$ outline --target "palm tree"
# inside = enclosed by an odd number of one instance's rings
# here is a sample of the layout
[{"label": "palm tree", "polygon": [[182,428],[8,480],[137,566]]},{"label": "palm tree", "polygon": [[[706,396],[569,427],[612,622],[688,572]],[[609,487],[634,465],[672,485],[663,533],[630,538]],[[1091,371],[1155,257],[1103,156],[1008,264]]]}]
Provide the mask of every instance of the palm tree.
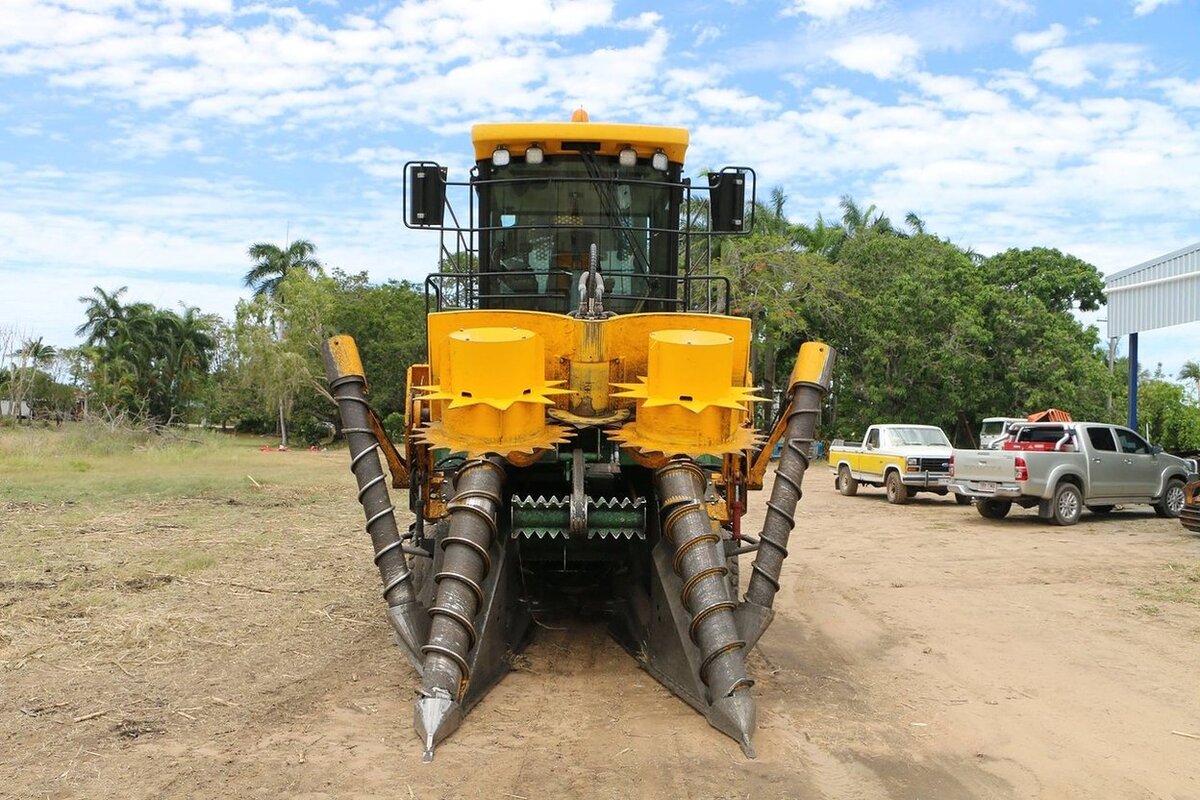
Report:
[{"label": "palm tree", "polygon": [[31,364],[35,366],[43,366],[51,362],[58,352],[52,345],[44,344],[42,336],[36,339],[29,339],[24,342],[19,354]]},{"label": "palm tree", "polygon": [[110,294],[96,285],[91,296],[83,296],[79,298],[80,302],[87,304],[85,311],[85,322],[76,329],[76,334],[85,337],[88,345],[96,345],[109,342],[117,337],[128,318],[128,309],[121,304],[120,298],[128,290],[124,285]]},{"label": "palm tree", "polygon": [[1193,382],[1197,394],[1197,398],[1200,399],[1200,362],[1194,361],[1186,361],[1178,376],[1180,380],[1189,380]]},{"label": "palm tree", "polygon": [[[254,289],[255,298],[265,296],[276,302],[279,287],[290,272],[300,271],[318,274],[321,270],[320,262],[313,257],[317,247],[310,241],[301,239],[293,242],[284,249],[269,243],[255,243],[248,248],[248,254],[254,263],[244,277],[245,286]],[[279,420],[282,446],[287,447],[287,433],[283,401],[279,405]],[[285,332],[282,326],[282,320],[276,319],[276,339],[283,339]]]},{"label": "palm tree", "polygon": [[37,381],[39,369],[49,364],[54,358],[56,354],[55,348],[44,343],[41,336],[36,339],[25,339],[14,353],[16,359],[12,361],[6,377],[7,389],[13,415],[19,418],[22,405],[28,399],[32,405],[37,399],[32,394]]},{"label": "palm tree", "polygon": [[840,226],[826,222],[820,213],[813,225],[799,223],[793,227],[792,235],[796,244],[808,252],[834,259],[840,247],[846,236],[845,230]]},{"label": "palm tree", "polygon": [[843,195],[839,202],[843,212],[843,226],[848,236],[853,236],[869,230],[880,233],[895,233],[895,229],[888,217],[878,210],[874,203],[863,210],[850,195]]},{"label": "palm tree", "polygon": [[254,264],[244,277],[245,286],[253,289],[256,297],[265,295],[274,298],[282,281],[291,272],[298,270],[310,273],[315,273],[321,271],[321,263],[313,257],[317,247],[309,240],[301,239],[293,242],[284,249],[269,243],[255,243],[248,248],[248,253]]},{"label": "palm tree", "polygon": [[926,224],[922,218],[914,212],[909,211],[905,217],[905,222],[911,230],[917,236],[926,234]]}]

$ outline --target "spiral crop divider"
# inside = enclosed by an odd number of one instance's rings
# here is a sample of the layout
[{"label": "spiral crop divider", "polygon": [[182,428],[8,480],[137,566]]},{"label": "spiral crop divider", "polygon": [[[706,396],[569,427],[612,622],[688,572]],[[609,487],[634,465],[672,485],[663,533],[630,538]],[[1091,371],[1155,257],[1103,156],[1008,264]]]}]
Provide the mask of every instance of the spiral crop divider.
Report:
[{"label": "spiral crop divider", "polygon": [[675,459],[655,472],[655,483],[662,497],[663,537],[674,549],[671,568],[683,582],[680,602],[692,617],[688,630],[688,636],[701,653],[699,678],[709,690],[710,700],[731,695],[736,689],[754,685],[746,672],[741,652],[746,644],[738,635],[733,613],[737,605],[727,582],[728,571],[719,535],[714,529],[703,502],[706,477],[702,468],[689,459]]},{"label": "spiral crop divider", "polygon": [[483,585],[492,568],[490,549],[497,536],[497,513],[502,503],[501,490],[505,470],[495,460],[473,459],[464,463],[457,472],[455,479],[455,495],[447,505],[450,521],[448,534],[439,543],[444,552],[441,570],[432,577],[437,587],[434,602],[429,611],[432,618],[429,641],[420,649],[425,658],[425,693],[441,688],[460,700],[470,679],[468,656],[479,637],[473,621],[484,601]]},{"label": "spiral crop divider", "polygon": [[779,579],[783,563],[788,555],[787,545],[795,523],[795,509],[802,495],[801,485],[810,462],[809,453],[820,411],[820,405],[825,389],[817,384],[797,383],[788,412],[785,444],[776,473],[775,480],[759,540],[759,548],[751,567],[751,574],[746,596],[748,601],[769,609],[780,586]]},{"label": "spiral crop divider", "polygon": [[366,517],[365,528],[371,538],[374,552],[373,561],[379,570],[383,587],[382,593],[389,606],[400,606],[416,602],[411,570],[403,550],[403,538],[399,531],[385,481],[386,477],[378,455],[382,447],[369,423],[370,407],[365,397],[365,379],[358,375],[346,375],[331,382],[333,396],[338,405],[351,456],[350,469],[358,485],[357,499],[362,506]]}]

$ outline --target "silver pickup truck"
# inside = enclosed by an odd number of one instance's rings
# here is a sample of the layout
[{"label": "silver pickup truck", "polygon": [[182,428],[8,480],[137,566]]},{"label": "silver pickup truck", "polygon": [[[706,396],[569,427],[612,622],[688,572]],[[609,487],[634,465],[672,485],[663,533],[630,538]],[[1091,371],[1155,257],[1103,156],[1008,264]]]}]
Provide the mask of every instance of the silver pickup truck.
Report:
[{"label": "silver pickup truck", "polygon": [[1151,504],[1159,517],[1178,517],[1183,505],[1188,466],[1184,460],[1162,452],[1162,448],[1150,445],[1135,432],[1125,427],[1090,422],[1028,423],[1017,427],[1006,450],[954,450],[949,488],[959,496],[973,498],[980,515],[997,520],[1007,515],[1014,503],[1025,508],[1037,506],[1040,518],[1068,526],[1077,522],[1084,508],[1098,514],[1110,513],[1116,505]]}]

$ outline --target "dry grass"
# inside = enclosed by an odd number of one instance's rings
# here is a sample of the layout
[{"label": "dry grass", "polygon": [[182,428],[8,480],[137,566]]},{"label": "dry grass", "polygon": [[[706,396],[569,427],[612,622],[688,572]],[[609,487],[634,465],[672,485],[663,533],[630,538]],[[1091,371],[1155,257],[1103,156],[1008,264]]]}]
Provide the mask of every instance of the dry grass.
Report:
[{"label": "dry grass", "polygon": [[[96,766],[111,753],[139,738],[191,731],[205,737],[236,718],[261,713],[305,675],[323,669],[325,645],[362,635],[361,621],[378,612],[371,564],[344,452],[259,452],[257,441],[204,436],[171,442],[121,435],[107,445],[90,439],[93,432],[62,430],[0,430],[0,634],[0,708],[6,709],[0,740],[23,742],[13,758],[0,759],[0,796],[72,795],[72,787],[94,781]],[[109,796],[124,794],[115,784]]]},{"label": "dry grass", "polygon": [[[1175,603],[1200,606],[1200,564],[1172,562],[1167,564],[1151,583],[1136,590],[1136,594],[1141,598],[1159,603]],[[1152,603],[1140,607],[1143,611],[1154,609],[1153,613],[1162,613],[1162,609]]]}]

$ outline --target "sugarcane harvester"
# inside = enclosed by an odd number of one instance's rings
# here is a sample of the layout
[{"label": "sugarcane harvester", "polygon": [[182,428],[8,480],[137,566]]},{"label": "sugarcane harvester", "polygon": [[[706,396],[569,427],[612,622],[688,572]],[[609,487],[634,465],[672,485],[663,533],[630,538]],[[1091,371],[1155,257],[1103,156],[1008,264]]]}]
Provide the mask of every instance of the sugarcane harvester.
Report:
[{"label": "sugarcane harvester", "polygon": [[[427,278],[427,362],[409,367],[405,435],[399,446],[390,441],[369,402],[368,386],[355,341],[342,335],[326,342],[325,360],[397,642],[421,678],[414,719],[426,758],[501,678],[528,639],[536,616],[558,608],[600,610],[614,636],[647,671],[753,756],[755,705],[745,658],[769,624],[822,399],[829,387],[834,352],[820,342],[801,345],[785,405],[772,428],[760,433],[752,426],[751,321],[729,314],[729,282],[702,267],[714,237],[748,232],[752,222],[755,173],[746,167],[711,172],[699,187],[681,176],[689,133],[681,128],[594,123],[580,110],[570,122],[481,124],[471,131],[476,159],[468,182],[454,183],[437,163],[406,164],[405,224],[441,232],[441,270]],[[750,490],[761,489],[770,451],[781,437],[785,441],[762,528],[756,537],[740,529]],[[396,487],[405,489],[416,522],[403,533],[398,527],[380,454]],[[752,559],[744,596],[738,599],[741,559]]]}]

